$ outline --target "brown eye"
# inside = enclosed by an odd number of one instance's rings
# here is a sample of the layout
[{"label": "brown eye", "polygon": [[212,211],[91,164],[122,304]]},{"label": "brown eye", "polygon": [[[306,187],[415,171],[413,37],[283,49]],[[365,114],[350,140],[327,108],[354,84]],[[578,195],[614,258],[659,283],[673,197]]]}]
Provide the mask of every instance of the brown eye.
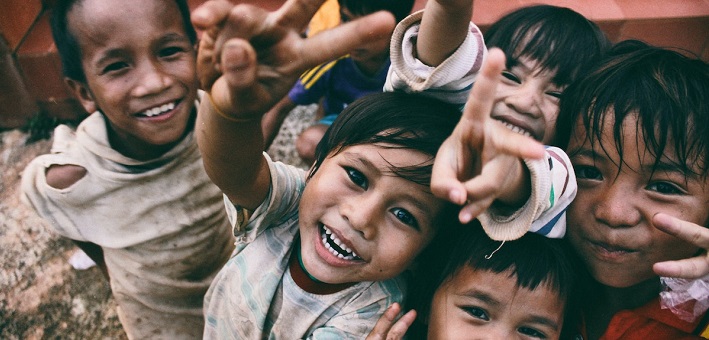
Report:
[{"label": "brown eye", "polygon": [[562,96],[562,92],[558,91],[550,91],[545,93],[548,95],[554,97],[558,99],[560,99]]},{"label": "brown eye", "polygon": [[391,212],[393,213],[395,217],[403,223],[407,225],[412,227],[417,230],[421,230],[420,229],[418,222],[414,216],[408,211],[404,209],[400,208],[394,208]]},{"label": "brown eye", "polygon": [[129,65],[125,62],[115,62],[108,65],[102,69],[102,74],[119,71],[129,67]]},{"label": "brown eye", "polygon": [[514,74],[510,72],[505,70],[506,71],[502,71],[501,75],[507,79],[516,83],[521,84],[521,80]]}]

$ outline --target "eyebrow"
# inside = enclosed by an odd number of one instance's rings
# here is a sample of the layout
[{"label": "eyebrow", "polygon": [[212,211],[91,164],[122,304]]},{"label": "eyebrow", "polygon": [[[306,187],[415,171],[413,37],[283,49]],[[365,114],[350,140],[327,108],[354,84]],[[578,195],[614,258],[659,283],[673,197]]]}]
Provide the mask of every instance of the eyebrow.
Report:
[{"label": "eyebrow", "polygon": [[185,35],[171,32],[161,37],[159,40],[160,43],[173,42],[173,41],[182,42],[189,42],[189,38]]},{"label": "eyebrow", "polygon": [[536,315],[532,315],[530,319],[531,323],[542,324],[548,326],[556,331],[557,330],[559,329],[559,325],[555,322],[548,318],[542,316]]},{"label": "eyebrow", "polygon": [[347,151],[343,151],[343,156],[349,160],[349,161],[359,163],[364,167],[371,170],[378,172],[376,173],[381,173],[381,170],[376,166],[369,160],[364,157],[363,157],[358,153]]},{"label": "eyebrow", "polygon": [[116,49],[110,49],[102,53],[101,57],[96,60],[93,64],[96,67],[100,67],[109,60],[123,56],[125,53],[123,49],[119,48],[114,48]]},{"label": "eyebrow", "polygon": [[486,293],[476,289],[470,289],[464,291],[460,294],[459,295],[476,299],[491,305],[494,306],[498,306],[502,304],[501,302],[494,298],[490,295]]},{"label": "eyebrow", "polygon": [[[655,162],[641,164],[641,170],[645,173],[658,173],[656,172],[674,173],[685,177],[688,179],[698,179],[699,177],[697,174],[691,171],[686,171],[682,169],[682,167],[673,162],[664,160],[661,157],[660,161],[655,164]],[[572,158],[577,156],[589,158],[596,160],[608,158],[591,149],[585,148],[578,151],[575,151],[569,154],[569,157]],[[687,165],[685,169],[691,169],[691,165]]]},{"label": "eyebrow", "polygon": [[[115,49],[110,49],[104,52],[103,54],[95,63],[96,66],[102,65],[107,60],[123,56],[125,53],[125,48],[113,48]],[[189,43],[189,39],[187,36],[171,32],[161,37],[158,41],[159,44],[163,44],[173,42],[184,42]]]}]

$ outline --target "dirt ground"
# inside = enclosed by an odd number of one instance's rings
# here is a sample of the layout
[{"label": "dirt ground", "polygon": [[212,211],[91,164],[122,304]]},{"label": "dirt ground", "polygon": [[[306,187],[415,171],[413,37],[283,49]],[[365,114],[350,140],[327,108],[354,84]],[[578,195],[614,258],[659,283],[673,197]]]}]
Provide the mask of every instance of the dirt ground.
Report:
[{"label": "dirt ground", "polygon": [[[53,234],[49,226],[30,208],[20,201],[19,185],[22,171],[27,163],[38,155],[49,152],[51,139],[27,143],[29,135],[19,130],[0,132],[0,269],[0,339],[126,339],[117,316],[108,281],[95,266],[86,270],[76,270],[67,262],[77,250],[71,241]],[[272,147],[268,151],[272,158],[303,167],[302,163],[293,150],[292,144],[297,133],[313,122],[314,106],[296,108],[287,119]]]}]

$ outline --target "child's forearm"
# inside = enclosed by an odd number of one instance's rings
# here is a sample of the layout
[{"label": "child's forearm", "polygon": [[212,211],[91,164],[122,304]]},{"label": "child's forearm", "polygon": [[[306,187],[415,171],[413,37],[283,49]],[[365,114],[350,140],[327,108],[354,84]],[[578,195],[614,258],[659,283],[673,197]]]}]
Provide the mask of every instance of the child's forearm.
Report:
[{"label": "child's forearm", "polygon": [[515,210],[521,208],[531,195],[531,176],[529,170],[522,159],[518,159],[508,171],[508,177],[510,179],[504,187],[500,195],[495,202],[501,208]]},{"label": "child's forearm", "polygon": [[451,103],[463,106],[467,101],[470,88],[480,70],[483,59],[487,52],[482,35],[478,27],[467,19],[466,35],[451,54],[438,65],[433,66],[427,65],[419,59],[416,50],[419,46],[421,25],[421,21],[426,10],[411,15],[399,23],[392,37],[391,46],[391,65],[384,88],[387,91],[419,92],[432,97]]},{"label": "child's forearm", "polygon": [[227,196],[234,203],[249,209],[254,209],[261,203],[267,194],[270,183],[270,174],[262,153],[263,149],[263,138],[260,125],[260,116],[242,119],[231,118],[216,109],[209,96],[205,96],[200,105],[196,128],[197,141],[201,152],[205,169],[210,178]]},{"label": "child's forearm", "polygon": [[473,0],[429,0],[426,4],[420,28],[416,51],[418,59],[430,66],[437,66],[453,53],[465,39],[469,30],[469,24],[472,14]]},{"label": "child's forearm", "polygon": [[525,159],[524,163],[528,173],[531,192],[521,208],[514,211],[507,209],[499,209],[498,205],[478,216],[482,224],[489,226],[495,225],[497,229],[512,229],[512,225],[522,224],[527,226],[529,231],[553,238],[559,238],[564,236],[566,228],[565,211],[575,197],[577,190],[576,179],[568,156],[561,149],[554,147],[546,147],[546,156],[542,159]]}]

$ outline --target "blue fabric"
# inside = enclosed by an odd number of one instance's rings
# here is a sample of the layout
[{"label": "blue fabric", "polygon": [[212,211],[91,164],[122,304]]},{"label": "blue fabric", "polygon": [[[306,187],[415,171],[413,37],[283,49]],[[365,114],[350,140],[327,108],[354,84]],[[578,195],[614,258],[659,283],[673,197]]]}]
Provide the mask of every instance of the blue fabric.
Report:
[{"label": "blue fabric", "polygon": [[377,73],[371,77],[366,75],[360,70],[352,59],[348,57],[343,57],[334,61],[322,64],[304,73],[288,94],[289,98],[297,105],[307,105],[317,103],[322,99],[325,116],[339,114],[349,104],[355,100],[367,94],[382,92],[390,63],[388,59]]}]

